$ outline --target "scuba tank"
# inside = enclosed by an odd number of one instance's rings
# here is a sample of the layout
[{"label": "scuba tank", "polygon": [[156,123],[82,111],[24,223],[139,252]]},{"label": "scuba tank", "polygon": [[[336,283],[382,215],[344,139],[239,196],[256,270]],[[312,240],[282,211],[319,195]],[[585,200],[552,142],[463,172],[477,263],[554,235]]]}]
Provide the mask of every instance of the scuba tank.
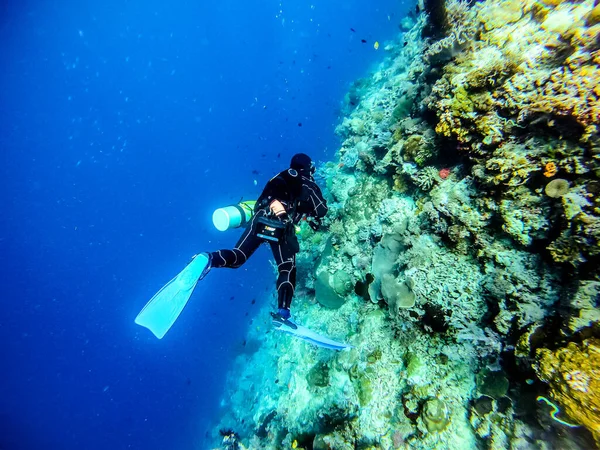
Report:
[{"label": "scuba tank", "polygon": [[215,210],[212,217],[214,226],[220,231],[225,231],[232,228],[237,228],[243,226],[251,220],[254,212],[254,207],[257,201],[245,201],[237,204],[228,206]]}]

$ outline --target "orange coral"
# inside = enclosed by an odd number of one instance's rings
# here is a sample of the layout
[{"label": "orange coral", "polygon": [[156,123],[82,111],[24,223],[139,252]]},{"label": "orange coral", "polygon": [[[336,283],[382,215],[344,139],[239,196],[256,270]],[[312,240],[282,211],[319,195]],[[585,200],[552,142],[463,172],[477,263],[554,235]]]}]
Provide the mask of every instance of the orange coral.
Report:
[{"label": "orange coral", "polygon": [[545,165],[545,169],[544,176],[549,177],[553,177],[557,172],[557,168],[555,163],[553,162],[549,162]]}]

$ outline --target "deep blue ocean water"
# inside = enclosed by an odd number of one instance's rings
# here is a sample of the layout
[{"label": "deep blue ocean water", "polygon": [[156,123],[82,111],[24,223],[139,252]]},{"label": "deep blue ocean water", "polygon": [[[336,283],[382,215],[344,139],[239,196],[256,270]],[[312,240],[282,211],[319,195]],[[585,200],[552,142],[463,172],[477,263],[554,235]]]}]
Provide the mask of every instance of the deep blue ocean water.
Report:
[{"label": "deep blue ocean water", "polygon": [[[211,211],[241,199],[254,199],[270,176],[286,167],[294,152],[306,152],[319,162],[333,159],[338,143],[333,131],[339,120],[341,101],[351,82],[367,74],[383,55],[383,41],[396,37],[400,20],[412,4],[395,1],[169,1],[12,1],[0,5],[0,116],[2,217],[0,221],[0,251],[2,278],[0,329],[2,370],[0,388],[0,449],[207,449],[204,436],[218,418],[225,373],[240,348],[254,311],[269,301],[275,280],[266,246],[238,271],[213,271],[199,287],[179,320],[162,341],[132,321],[151,296],[183,267],[194,253],[233,246],[240,231],[220,233],[212,228]],[[376,52],[372,45],[377,39],[382,45]]]}]

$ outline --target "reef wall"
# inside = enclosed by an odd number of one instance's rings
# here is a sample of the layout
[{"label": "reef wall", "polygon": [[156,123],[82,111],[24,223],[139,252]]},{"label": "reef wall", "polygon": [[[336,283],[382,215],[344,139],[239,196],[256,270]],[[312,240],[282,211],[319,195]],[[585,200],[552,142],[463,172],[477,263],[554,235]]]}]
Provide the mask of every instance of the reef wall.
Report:
[{"label": "reef wall", "polygon": [[600,409],[594,387],[600,377],[598,342],[600,335],[600,87],[600,8],[594,1],[526,0],[464,2],[454,0],[444,3],[445,27],[442,34],[431,34],[427,13],[403,19],[403,35],[385,45],[386,58],[371,76],[357,81],[346,95],[343,118],[336,130],[342,140],[337,161],[327,163],[317,172],[331,207],[322,232],[302,226],[294,318],[355,348],[335,354],[270,330],[264,319],[257,319],[247,340],[261,344],[239,356],[230,380],[221,429],[226,430],[224,448],[387,449],[510,449],[591,448],[600,442]]}]

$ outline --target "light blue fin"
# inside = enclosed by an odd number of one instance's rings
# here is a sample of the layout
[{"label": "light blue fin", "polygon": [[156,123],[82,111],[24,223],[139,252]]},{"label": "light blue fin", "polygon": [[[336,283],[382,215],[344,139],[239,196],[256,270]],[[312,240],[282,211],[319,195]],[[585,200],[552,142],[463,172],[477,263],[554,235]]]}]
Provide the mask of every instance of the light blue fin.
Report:
[{"label": "light blue fin", "polygon": [[135,319],[135,323],[147,328],[159,339],[163,337],[175,322],[187,303],[197,283],[199,278],[209,263],[209,259],[207,254],[202,253],[198,255],[175,277],[152,297]]},{"label": "light blue fin", "polygon": [[[354,348],[350,345],[335,341],[312,331],[312,330],[297,324],[289,319],[282,321],[273,320],[273,324],[277,330],[285,332],[304,340],[314,345],[334,350],[343,350],[347,348]],[[288,325],[288,323],[292,324],[293,326]]]}]

